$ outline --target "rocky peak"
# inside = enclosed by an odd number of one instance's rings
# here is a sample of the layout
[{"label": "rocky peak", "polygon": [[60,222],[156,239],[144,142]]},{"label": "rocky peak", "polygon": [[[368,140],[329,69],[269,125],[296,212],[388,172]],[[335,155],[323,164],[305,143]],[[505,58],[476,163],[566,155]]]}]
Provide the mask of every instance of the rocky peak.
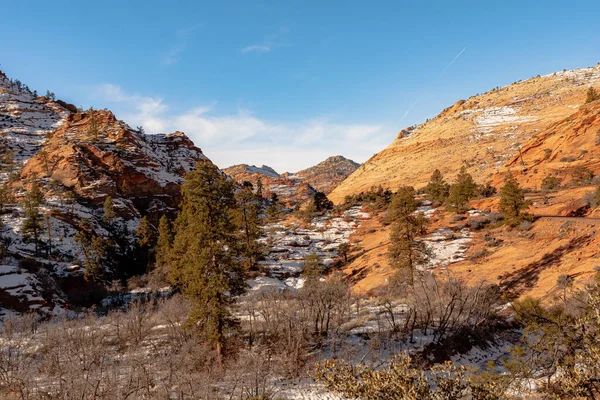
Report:
[{"label": "rocky peak", "polygon": [[330,157],[314,166],[293,174],[293,176],[306,182],[316,189],[327,194],[329,193],[356,170],[361,165],[340,155]]}]

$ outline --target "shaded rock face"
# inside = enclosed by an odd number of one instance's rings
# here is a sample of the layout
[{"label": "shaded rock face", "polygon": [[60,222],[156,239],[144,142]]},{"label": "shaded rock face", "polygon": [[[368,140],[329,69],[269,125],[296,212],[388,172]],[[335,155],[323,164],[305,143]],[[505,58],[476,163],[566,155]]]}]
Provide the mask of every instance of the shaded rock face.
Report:
[{"label": "shaded rock face", "polygon": [[298,178],[307,183],[317,190],[328,194],[333,191],[336,187],[355,171],[361,165],[340,155],[331,157],[320,163],[314,166],[293,174],[294,177]]}]

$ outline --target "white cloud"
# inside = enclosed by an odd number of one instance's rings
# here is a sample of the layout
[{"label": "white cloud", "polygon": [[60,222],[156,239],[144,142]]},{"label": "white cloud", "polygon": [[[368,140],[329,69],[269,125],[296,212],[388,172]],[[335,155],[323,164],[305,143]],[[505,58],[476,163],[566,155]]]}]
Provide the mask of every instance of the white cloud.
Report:
[{"label": "white cloud", "polygon": [[103,101],[131,126],[143,126],[147,133],[161,133],[179,130],[184,132],[220,167],[243,163],[271,166],[280,172],[299,170],[315,164],[330,156],[340,154],[362,163],[375,153],[383,149],[394,137],[393,132],[385,130],[383,126],[376,124],[339,123],[331,117],[321,117],[295,122],[281,122],[260,118],[248,110],[240,109],[236,113],[224,114],[217,114],[214,104],[182,110],[171,108],[160,98],[126,94],[119,86],[108,84],[99,86],[95,92],[97,99]]},{"label": "white cloud", "polygon": [[281,28],[276,33],[266,36],[262,42],[256,43],[242,48],[241,51],[243,53],[266,53],[271,51],[276,48],[290,45],[285,41],[285,37],[289,31],[287,28]]},{"label": "white cloud", "polygon": [[263,53],[271,51],[271,47],[270,45],[262,44],[254,44],[256,45],[251,45],[244,48],[240,50],[244,53],[255,52],[259,53]]}]

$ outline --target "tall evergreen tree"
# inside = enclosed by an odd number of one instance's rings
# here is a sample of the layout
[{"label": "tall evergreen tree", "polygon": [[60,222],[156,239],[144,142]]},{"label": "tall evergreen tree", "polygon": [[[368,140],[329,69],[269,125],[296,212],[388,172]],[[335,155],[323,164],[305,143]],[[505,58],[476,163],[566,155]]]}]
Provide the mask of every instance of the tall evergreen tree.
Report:
[{"label": "tall evergreen tree", "polygon": [[259,177],[257,181],[256,188],[256,194],[259,198],[263,198],[263,192],[264,188],[262,180],[263,179]]},{"label": "tall evergreen tree", "polygon": [[259,243],[257,242],[260,237],[261,231],[261,199],[253,193],[251,186],[246,185],[236,192],[235,197],[237,203],[236,222],[242,232],[244,242],[243,255],[246,260],[246,265],[248,268],[253,267],[256,263],[261,251]]},{"label": "tall evergreen tree", "polygon": [[241,239],[234,220],[235,199],[233,182],[225,177],[213,164],[207,161],[201,161],[196,164],[196,169],[186,174],[182,189],[183,199],[180,212],[175,223],[175,237],[170,253],[170,266],[169,277],[171,282],[181,288],[182,293],[193,305],[186,325],[215,346],[219,361],[221,361],[229,331],[237,325],[230,311],[235,296],[243,293],[245,286],[244,270],[239,257]]},{"label": "tall evergreen tree", "polygon": [[449,195],[449,191],[450,185],[445,181],[443,175],[437,168],[432,174],[430,180],[428,184],[425,188],[425,191],[428,195],[432,201],[439,202],[444,202]]},{"label": "tall evergreen tree", "polygon": [[105,275],[105,267],[107,266],[108,252],[109,251],[105,240],[100,237],[91,235],[85,230],[81,230],[74,237],[76,243],[80,248],[84,266],[85,268],[85,277],[89,280],[101,280]]},{"label": "tall evergreen tree", "polygon": [[504,216],[506,221],[512,224],[515,224],[519,222],[521,218],[521,210],[525,209],[530,205],[525,199],[524,193],[517,181],[511,173],[509,173],[506,179],[506,184],[501,188],[500,203],[500,211]]},{"label": "tall evergreen tree", "polygon": [[463,165],[460,170],[455,184],[451,185],[448,200],[449,209],[459,212],[464,212],[466,208],[468,201],[476,195],[477,191],[477,185],[470,174],[466,171],[466,166]]},{"label": "tall evergreen tree", "polygon": [[170,251],[173,241],[173,234],[171,229],[171,225],[168,218],[164,215],[159,219],[158,237],[156,247],[156,256],[155,267],[159,267],[168,265],[169,255]]},{"label": "tall evergreen tree", "polygon": [[153,267],[155,256],[156,232],[145,215],[140,221],[137,227],[135,235],[136,237],[136,250],[137,254],[136,258],[143,272],[149,272],[152,265]]},{"label": "tall evergreen tree", "polygon": [[22,226],[22,233],[26,240],[33,240],[35,247],[35,255],[40,256],[41,237],[43,230],[43,219],[40,212],[40,208],[44,201],[44,196],[38,184],[34,181],[23,200],[23,205],[25,213],[25,219]]},{"label": "tall evergreen tree", "polygon": [[388,209],[388,218],[392,223],[390,238],[391,243],[388,250],[388,256],[390,265],[398,270],[399,273],[408,273],[408,280],[411,285],[414,281],[414,272],[417,266],[424,263],[428,258],[429,253],[427,247],[424,242],[418,240],[418,236],[425,233],[427,221],[421,213],[415,213],[418,205],[415,199],[415,192],[413,187],[404,186],[399,189],[392,199]]}]

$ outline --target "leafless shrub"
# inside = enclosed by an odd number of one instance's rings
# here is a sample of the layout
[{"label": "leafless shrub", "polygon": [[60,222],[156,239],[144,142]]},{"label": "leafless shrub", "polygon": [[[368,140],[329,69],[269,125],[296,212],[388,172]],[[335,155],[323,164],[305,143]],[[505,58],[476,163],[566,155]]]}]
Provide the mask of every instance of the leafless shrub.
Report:
[{"label": "leafless shrub", "polygon": [[425,333],[429,330],[434,334],[434,343],[439,343],[448,333],[455,332],[462,328],[474,329],[489,321],[495,314],[495,309],[501,296],[497,286],[481,283],[469,287],[465,282],[449,277],[442,280],[429,273],[424,273],[419,275],[414,284],[414,302],[417,324]]}]

